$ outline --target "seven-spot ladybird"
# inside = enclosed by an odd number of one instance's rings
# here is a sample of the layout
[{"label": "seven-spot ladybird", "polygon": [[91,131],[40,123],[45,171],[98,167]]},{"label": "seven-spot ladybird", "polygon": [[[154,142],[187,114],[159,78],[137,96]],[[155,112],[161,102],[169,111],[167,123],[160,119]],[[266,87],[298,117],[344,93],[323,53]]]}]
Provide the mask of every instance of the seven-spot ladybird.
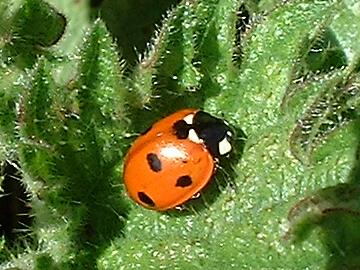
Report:
[{"label": "seven-spot ladybird", "polygon": [[228,155],[231,150],[231,142],[232,132],[226,122],[203,111],[194,109],[183,109],[164,118],[155,123],[145,133],[135,140],[126,157],[124,165],[124,181],[127,191],[131,198],[144,207],[160,211],[168,210],[182,204],[197,195],[210,180],[215,172],[220,157]]}]

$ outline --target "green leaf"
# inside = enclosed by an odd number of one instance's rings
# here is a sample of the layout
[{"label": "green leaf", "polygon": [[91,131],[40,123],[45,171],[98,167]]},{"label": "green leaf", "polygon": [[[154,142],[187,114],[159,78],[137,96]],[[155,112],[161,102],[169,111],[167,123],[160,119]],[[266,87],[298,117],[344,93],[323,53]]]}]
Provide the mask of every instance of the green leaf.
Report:
[{"label": "green leaf", "polygon": [[37,56],[46,53],[45,48],[55,44],[61,37],[65,31],[66,21],[64,16],[42,0],[26,0],[11,20],[10,29],[7,30],[10,37],[4,48],[4,56],[7,61],[14,62],[20,67],[29,67],[34,64]]},{"label": "green leaf", "polygon": [[326,188],[301,201],[290,210],[289,219],[293,228],[289,233],[296,237],[296,240],[304,240],[312,230],[318,229],[321,237],[332,255],[327,266],[331,269],[339,268],[340,266],[349,269],[359,266],[359,252],[357,248],[360,235],[357,229],[360,221],[359,216],[359,188],[358,183],[356,185],[352,184],[340,184],[336,186]]},{"label": "green leaf", "polygon": [[22,74],[16,69],[5,66],[0,67],[0,88],[2,89],[0,93],[0,125],[1,129],[0,134],[0,142],[1,148],[0,152],[4,152],[0,154],[2,156],[8,155],[8,158],[12,158],[10,153],[16,145],[16,132],[15,128],[16,126],[17,114],[16,105],[18,102],[18,98],[21,91],[21,80],[16,79]]},{"label": "green leaf", "polygon": [[87,268],[94,264],[98,253],[101,249],[93,247],[106,247],[111,238],[121,233],[117,230],[123,226],[123,215],[126,215],[126,205],[118,194],[118,190],[112,188],[119,174],[114,165],[118,163],[123,152],[126,118],[124,114],[124,89],[121,83],[120,62],[111,38],[102,22],[98,20],[94,24],[85,41],[84,46],[80,53],[79,76],[72,89],[58,85],[53,81],[52,64],[43,58],[37,65],[30,88],[24,96],[23,113],[20,123],[20,132],[21,136],[20,155],[25,172],[30,175],[31,179],[25,179],[32,191],[40,199],[34,199],[33,206],[37,218],[34,230],[40,242],[44,242],[43,253],[37,260],[37,265],[50,264],[61,269],[71,267],[81,266]]}]

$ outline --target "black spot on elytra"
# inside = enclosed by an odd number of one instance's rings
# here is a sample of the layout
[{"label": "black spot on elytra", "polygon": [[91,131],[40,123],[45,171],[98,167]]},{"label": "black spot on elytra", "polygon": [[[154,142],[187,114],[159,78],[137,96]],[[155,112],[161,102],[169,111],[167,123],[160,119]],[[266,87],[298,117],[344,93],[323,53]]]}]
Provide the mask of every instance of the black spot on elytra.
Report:
[{"label": "black spot on elytra", "polygon": [[188,175],[184,175],[186,176],[182,176],[178,178],[176,183],[176,187],[187,187],[191,185],[192,184],[192,180],[190,176]]},{"label": "black spot on elytra", "polygon": [[147,161],[151,170],[155,172],[160,172],[162,168],[162,165],[160,160],[157,155],[153,153],[148,153],[146,159],[147,157]]},{"label": "black spot on elytra", "polygon": [[151,207],[154,207],[155,205],[154,201],[145,193],[143,192],[138,192],[138,197],[140,200],[142,202],[147,205]]},{"label": "black spot on elytra", "polygon": [[174,132],[178,139],[186,139],[188,137],[189,131],[191,127],[192,126],[188,124],[183,120],[179,120],[173,124],[173,128]]}]

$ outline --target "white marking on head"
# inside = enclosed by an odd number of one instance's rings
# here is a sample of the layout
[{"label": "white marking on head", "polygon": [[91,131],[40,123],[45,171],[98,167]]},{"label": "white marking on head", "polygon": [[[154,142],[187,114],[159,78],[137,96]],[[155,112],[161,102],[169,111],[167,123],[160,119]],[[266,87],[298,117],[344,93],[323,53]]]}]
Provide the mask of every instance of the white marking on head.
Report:
[{"label": "white marking on head", "polygon": [[203,140],[199,138],[195,130],[193,129],[191,129],[189,130],[188,139],[191,141],[198,144],[203,143]]},{"label": "white marking on head", "polygon": [[220,155],[224,155],[229,153],[231,151],[232,147],[229,141],[228,140],[226,136],[222,141],[220,141],[218,146],[219,148],[219,153]]},{"label": "white marking on head", "polygon": [[192,125],[193,123],[194,114],[190,114],[186,116],[182,119],[189,125]]},{"label": "white marking on head", "polygon": [[192,199],[198,199],[201,195],[201,193],[199,192],[195,193],[191,198]]}]

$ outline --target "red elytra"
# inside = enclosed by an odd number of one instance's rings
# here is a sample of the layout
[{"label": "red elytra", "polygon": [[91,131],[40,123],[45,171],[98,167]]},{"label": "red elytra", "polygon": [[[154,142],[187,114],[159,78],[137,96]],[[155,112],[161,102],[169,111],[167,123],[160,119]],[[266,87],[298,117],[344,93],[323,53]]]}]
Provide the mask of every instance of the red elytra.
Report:
[{"label": "red elytra", "polygon": [[[200,192],[208,183],[211,179],[216,169],[216,160],[207,147],[202,139],[197,138],[197,134],[192,124],[192,119],[200,112],[202,114],[199,121],[199,125],[205,130],[204,136],[210,138],[215,142],[215,147],[221,140],[214,140],[212,135],[218,136],[220,130],[222,141],[229,136],[228,128],[223,121],[197,109],[185,109],[174,113],[164,118],[153,124],[151,128],[144,134],[137,138],[129,150],[125,159],[124,170],[123,176],[126,189],[131,198],[139,204],[147,208],[162,211],[174,208],[184,203],[192,198]],[[186,134],[186,136],[179,136],[179,134]],[[196,140],[192,139],[195,135]]]},{"label": "red elytra", "polygon": [[154,124],[149,131],[135,140],[126,157],[124,171],[124,180],[127,191],[131,198],[144,207],[162,211],[170,209],[182,204],[190,199],[200,191],[209,181],[214,172],[215,167],[213,158],[203,144],[195,143],[187,139],[178,139],[172,130],[173,124],[191,114],[195,114],[198,110],[190,109],[184,109],[164,118]]}]

